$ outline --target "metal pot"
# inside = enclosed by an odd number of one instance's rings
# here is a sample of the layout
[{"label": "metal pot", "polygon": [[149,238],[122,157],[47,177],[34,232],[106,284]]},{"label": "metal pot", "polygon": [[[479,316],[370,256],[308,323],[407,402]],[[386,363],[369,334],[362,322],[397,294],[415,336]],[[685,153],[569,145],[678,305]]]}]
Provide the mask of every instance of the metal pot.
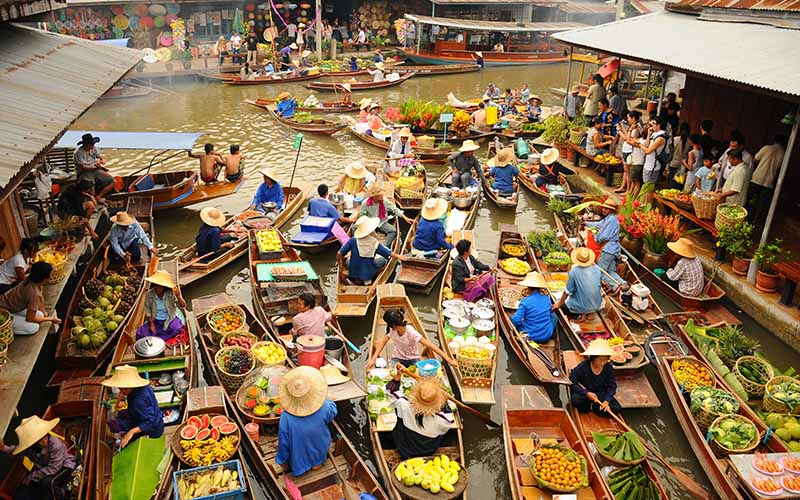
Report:
[{"label": "metal pot", "polygon": [[494,301],[488,298],[482,298],[476,302],[476,305],[480,307],[485,308],[493,309],[495,304]]},{"label": "metal pot", "polygon": [[332,204],[337,205],[343,202],[344,200],[344,194],[342,193],[334,193],[330,195],[329,200]]},{"label": "metal pot", "polygon": [[468,329],[470,325],[470,321],[466,318],[462,317],[458,317],[450,320],[448,322],[453,329],[456,334],[460,334],[465,333]]},{"label": "metal pot", "polygon": [[450,320],[462,318],[465,318],[466,314],[462,308],[448,308],[443,310],[442,314],[446,319]]},{"label": "metal pot", "polygon": [[473,197],[453,197],[452,200],[454,207],[462,210],[471,207],[474,201]]},{"label": "metal pot", "polygon": [[494,310],[489,308],[481,307],[477,307],[472,312],[472,316],[477,320],[493,320],[495,316]]},{"label": "metal pot", "polygon": [[134,350],[137,355],[144,358],[149,358],[157,356],[164,352],[166,345],[164,340],[156,336],[148,336],[140,339],[134,344]]},{"label": "metal pot", "polygon": [[475,331],[477,336],[490,336],[494,333],[495,325],[494,321],[486,319],[477,319],[472,322],[472,325]]}]

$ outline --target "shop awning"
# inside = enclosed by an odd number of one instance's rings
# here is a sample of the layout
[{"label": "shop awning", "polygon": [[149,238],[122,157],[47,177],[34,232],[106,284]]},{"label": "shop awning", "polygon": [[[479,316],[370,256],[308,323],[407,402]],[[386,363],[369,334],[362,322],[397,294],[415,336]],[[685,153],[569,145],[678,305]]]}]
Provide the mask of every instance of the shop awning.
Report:
[{"label": "shop awning", "polygon": [[612,4],[607,4],[603,2],[571,1],[567,1],[558,5],[558,9],[562,12],[570,14],[614,14],[617,8]]},{"label": "shop awning", "polygon": [[525,33],[526,32],[557,32],[570,30],[587,27],[586,24],[570,22],[553,22],[521,23],[490,21],[484,21],[426,16],[406,14],[404,18],[422,24],[435,25],[474,31],[505,32]]},{"label": "shop awning", "polygon": [[[800,44],[800,30],[783,29],[761,24],[712,22],[701,21],[696,16],[669,12],[659,12],[601,25],[556,34],[552,37],[570,45],[634,60],[691,74],[720,79],[777,93],[800,101],[800,57],[794,57]],[[651,40],[655,32],[660,40],[670,40],[670,43],[630,43],[631,40]]]},{"label": "shop awning", "polygon": [[50,33],[16,24],[1,24],[0,29],[0,118],[0,199],[6,196],[20,182],[67,128],[141,59],[141,51],[93,43],[87,40]]},{"label": "shop awning", "polygon": [[191,150],[198,138],[205,134],[205,132],[176,133],[172,132],[136,132],[102,131],[71,130],[65,133],[54,147],[59,148],[76,148],[83,134],[89,133],[101,139],[97,146],[101,149],[152,150]]}]

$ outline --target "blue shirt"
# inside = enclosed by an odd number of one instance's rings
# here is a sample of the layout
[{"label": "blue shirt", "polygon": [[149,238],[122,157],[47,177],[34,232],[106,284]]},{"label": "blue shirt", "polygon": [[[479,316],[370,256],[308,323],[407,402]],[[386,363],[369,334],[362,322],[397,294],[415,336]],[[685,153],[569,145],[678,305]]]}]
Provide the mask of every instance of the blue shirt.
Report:
[{"label": "blue shirt", "polygon": [[[349,278],[365,281],[373,280],[378,275],[378,268],[375,264],[374,258],[366,258],[359,255],[355,237],[350,239],[340,250],[339,253],[345,256],[350,252],[351,256],[349,266]],[[386,258],[387,260],[391,258],[391,251],[382,244],[379,244],[376,251],[376,255],[380,255]]]},{"label": "blue shirt", "polygon": [[[620,118],[614,113],[609,110],[602,113],[600,115],[604,125],[603,132],[608,135],[615,136],[616,134],[616,127],[620,120]],[[610,124],[610,128],[606,128],[608,123]]]},{"label": "blue shirt", "polygon": [[492,187],[502,193],[513,193],[514,191],[513,184],[514,178],[518,176],[519,172],[516,166],[510,164],[502,167],[498,166],[492,167],[488,175],[495,178]]},{"label": "blue shirt", "polygon": [[541,106],[528,104],[526,110],[527,108],[527,114],[529,119],[532,120],[538,120],[542,112],[542,110]]},{"label": "blue shirt", "polygon": [[451,249],[452,245],[446,241],[446,237],[444,228],[440,220],[428,220],[420,217],[415,238],[413,242],[413,247],[421,251],[431,251],[441,249]]},{"label": "blue shirt", "polygon": [[168,319],[168,314],[166,302],[165,298],[156,296],[155,301],[156,312],[154,318],[156,320],[164,321]]},{"label": "blue shirt", "polygon": [[356,60],[352,60],[352,58],[349,63],[349,67],[350,71],[355,71],[359,70],[358,64]]},{"label": "blue shirt", "polygon": [[714,179],[710,179],[709,176],[712,172],[710,168],[705,166],[701,166],[695,173],[696,179],[700,179],[701,185],[702,190],[707,192],[713,190],[714,184]]},{"label": "blue shirt", "polygon": [[379,62],[383,63],[385,59],[384,58],[381,54],[376,54],[373,59],[373,61],[377,63]]},{"label": "blue shirt", "polygon": [[339,220],[341,216],[335,207],[326,199],[317,197],[319,198],[314,198],[309,201],[309,206],[308,210],[310,216],[331,218]]},{"label": "blue shirt", "polygon": [[270,74],[275,72],[274,66],[273,66],[272,62],[268,62],[264,69],[264,70],[266,73],[270,73]]},{"label": "blue shirt", "polygon": [[554,326],[552,319],[552,302],[548,295],[535,291],[523,299],[520,303],[519,307],[511,320],[514,325],[520,332],[524,332],[528,335],[528,339],[537,342],[544,342],[548,340],[553,336]]},{"label": "blue shirt", "polygon": [[280,417],[278,432],[278,448],[275,460],[278,465],[289,464],[292,474],[296,477],[325,462],[331,442],[331,436],[328,426],[335,418],[338,412],[336,404],[327,398],[322,407],[313,414],[303,417],[299,417],[284,411]]},{"label": "blue shirt", "polygon": [[150,385],[133,389],[127,396],[127,414],[134,426],[138,426],[141,430],[143,435],[153,438],[159,438],[163,433],[164,429],[163,416],[161,411],[158,407],[158,403],[153,390]]},{"label": "blue shirt", "polygon": [[569,296],[565,303],[569,310],[573,314],[585,314],[598,311],[602,308],[601,272],[595,264],[587,267],[573,266],[569,273],[566,288],[566,292]]},{"label": "blue shirt", "polygon": [[109,234],[109,240],[112,250],[120,257],[124,257],[126,250],[135,242],[145,245],[148,250],[153,249],[153,244],[138,222],[134,222],[124,230],[122,226],[114,224]]},{"label": "blue shirt", "polygon": [[195,240],[197,248],[197,255],[201,256],[218,251],[221,247],[222,243],[221,234],[221,228],[210,226],[204,223],[202,223]]},{"label": "blue shirt", "polygon": [[278,116],[285,118],[290,118],[294,115],[297,102],[293,99],[289,98],[283,100],[279,102],[276,109]]},{"label": "blue shirt", "polygon": [[485,63],[483,57],[477,56],[476,59],[476,63],[480,68],[484,68]]},{"label": "blue shirt", "polygon": [[267,184],[262,182],[257,191],[252,202],[256,209],[257,210],[261,211],[259,207],[262,203],[271,202],[275,202],[278,209],[283,208],[284,200],[284,195],[282,187],[278,182],[274,182],[272,186],[268,188]]},{"label": "blue shirt", "polygon": [[600,244],[605,243],[602,252],[616,256],[620,254],[620,245],[619,241],[620,229],[619,221],[616,214],[610,214],[598,222],[587,222],[586,225],[599,228],[598,232],[595,236],[595,241]]}]

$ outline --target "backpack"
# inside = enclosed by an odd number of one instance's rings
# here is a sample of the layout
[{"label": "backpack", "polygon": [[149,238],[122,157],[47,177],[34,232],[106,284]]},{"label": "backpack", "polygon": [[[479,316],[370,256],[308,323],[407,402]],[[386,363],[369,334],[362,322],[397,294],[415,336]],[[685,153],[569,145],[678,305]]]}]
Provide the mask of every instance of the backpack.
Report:
[{"label": "backpack", "polygon": [[661,131],[660,135],[656,137],[651,137],[652,140],[658,137],[664,137],[664,144],[659,151],[656,152],[655,160],[659,163],[660,168],[664,168],[668,165],[672,158],[672,152],[665,132]]}]

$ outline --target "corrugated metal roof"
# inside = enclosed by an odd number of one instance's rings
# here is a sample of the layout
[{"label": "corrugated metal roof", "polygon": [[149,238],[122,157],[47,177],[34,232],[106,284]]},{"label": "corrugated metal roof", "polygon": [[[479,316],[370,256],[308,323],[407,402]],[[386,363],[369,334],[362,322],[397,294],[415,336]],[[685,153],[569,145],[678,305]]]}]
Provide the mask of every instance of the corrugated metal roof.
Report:
[{"label": "corrugated metal roof", "polygon": [[668,2],[668,8],[673,10],[698,11],[705,7],[709,7],[729,9],[760,10],[777,11],[800,12],[800,0],[680,0],[672,2]]},{"label": "corrugated metal roof", "polygon": [[603,2],[570,1],[560,4],[558,7],[560,11],[572,14],[607,14],[609,13],[614,14],[616,10],[615,5],[610,5]]},{"label": "corrugated metal roof", "polygon": [[[796,98],[800,96],[800,57],[793,56],[800,46],[800,31],[777,28],[761,24],[710,22],[700,21],[696,16],[669,12],[658,12],[601,25],[555,34],[554,38],[571,45],[667,67],[684,72],[708,76],[785,94]],[[662,43],[651,38],[656,32],[659,40],[670,40],[670,43]],[[650,43],[630,43],[631,40],[654,40]]]},{"label": "corrugated metal roof", "polygon": [[50,33],[16,24],[1,24],[0,29],[0,185],[5,193],[8,187],[26,175],[37,156],[47,150],[74,121],[143,57],[141,51],[110,46],[76,38]]},{"label": "corrugated metal roof", "polygon": [[27,17],[66,7],[67,3],[63,0],[0,0],[0,21],[8,21]]},{"label": "corrugated metal roof", "polygon": [[631,0],[631,4],[634,8],[639,14],[646,14],[660,11],[664,10],[664,1],[648,0]]},{"label": "corrugated metal roof", "polygon": [[149,150],[191,150],[199,137],[203,136],[206,132],[140,132],[71,130],[63,134],[54,147],[59,148],[75,148],[83,135],[89,133],[101,139],[97,147],[104,149]]},{"label": "corrugated metal roof", "polygon": [[551,4],[555,2],[544,0],[546,1],[538,0],[431,0],[431,3],[439,5],[461,5],[459,4],[479,5],[483,4],[490,5],[494,5],[501,4],[505,5],[534,4],[538,4],[540,3]]},{"label": "corrugated metal roof", "polygon": [[469,30],[500,32],[556,32],[569,30],[586,27],[586,24],[570,22],[553,22],[521,23],[490,21],[483,21],[426,16],[407,14],[404,17],[414,22],[418,22],[424,24],[444,26]]}]

